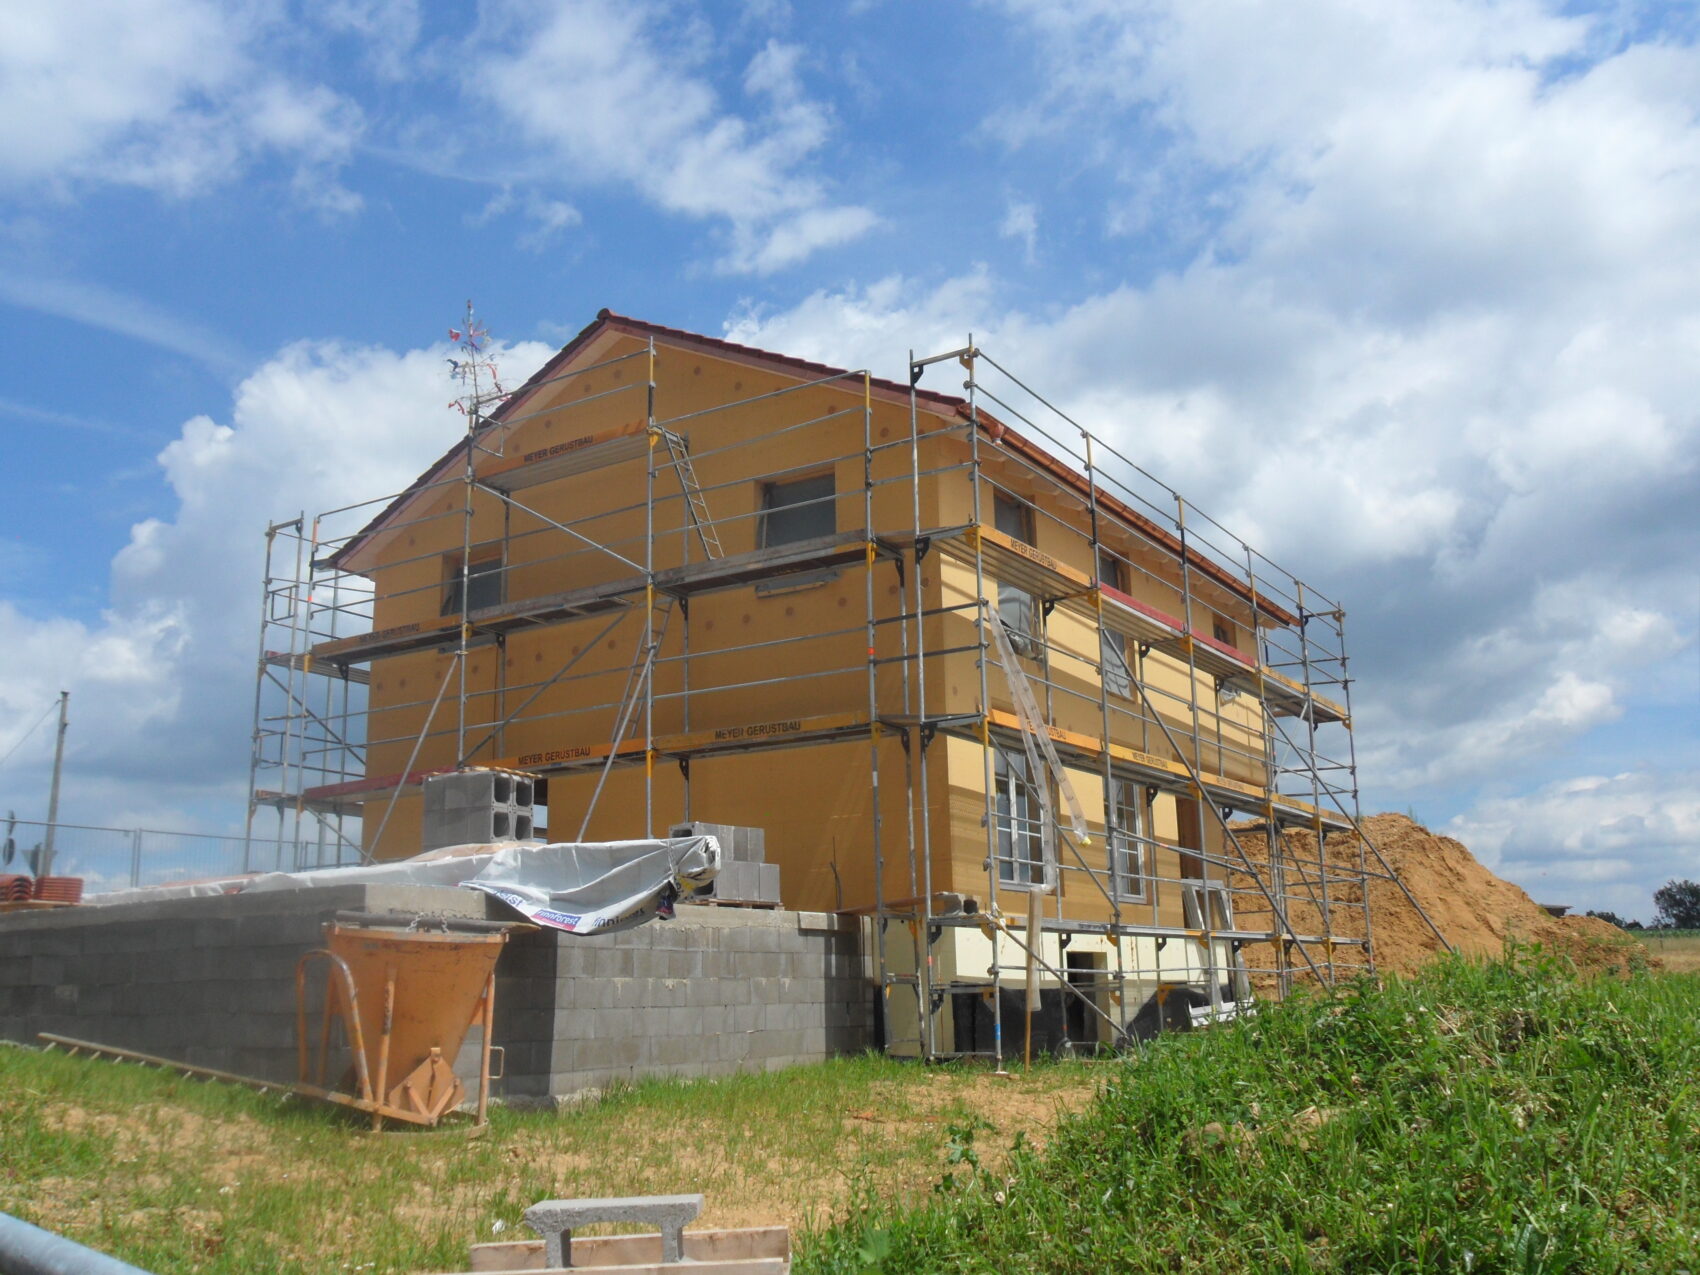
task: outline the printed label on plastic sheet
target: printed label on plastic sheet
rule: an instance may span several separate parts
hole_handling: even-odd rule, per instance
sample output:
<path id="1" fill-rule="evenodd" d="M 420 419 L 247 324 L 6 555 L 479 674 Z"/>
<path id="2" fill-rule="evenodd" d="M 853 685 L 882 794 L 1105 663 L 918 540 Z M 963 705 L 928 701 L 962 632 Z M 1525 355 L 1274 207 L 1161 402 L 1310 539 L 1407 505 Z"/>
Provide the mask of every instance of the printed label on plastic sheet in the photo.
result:
<path id="1" fill-rule="evenodd" d="M 569 933 L 584 934 L 598 931 L 607 932 L 639 924 L 655 911 L 654 907 L 641 905 L 637 909 L 615 907 L 588 914 L 573 914 L 543 906 L 521 894 L 472 880 L 461 883 L 466 887 L 479 890 L 501 900 L 533 922 L 554 929 Z"/>

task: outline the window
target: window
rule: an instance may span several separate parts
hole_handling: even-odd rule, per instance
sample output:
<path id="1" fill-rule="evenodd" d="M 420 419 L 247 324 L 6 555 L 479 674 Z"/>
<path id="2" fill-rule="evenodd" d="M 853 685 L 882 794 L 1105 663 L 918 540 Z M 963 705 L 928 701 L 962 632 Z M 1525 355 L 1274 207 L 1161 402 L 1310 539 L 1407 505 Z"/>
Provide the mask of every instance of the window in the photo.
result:
<path id="1" fill-rule="evenodd" d="M 1035 541 L 1033 510 L 1032 506 L 1016 497 L 1000 491 L 994 495 L 994 524 L 997 530 L 1032 546 Z"/>
<path id="2" fill-rule="evenodd" d="M 1113 888 L 1119 899 L 1144 900 L 1146 891 L 1146 879 L 1144 845 L 1141 839 L 1145 823 L 1144 792 L 1142 786 L 1130 780 L 1118 779 L 1112 782 L 1112 825 L 1107 839 L 1110 845 Z"/>
<path id="3" fill-rule="evenodd" d="M 1107 693 L 1125 697 L 1132 697 L 1131 667 L 1125 635 L 1105 629 L 1101 631 L 1101 677 Z M 1097 551 L 1097 575 L 1100 584 L 1126 593 L 1127 573 L 1126 564 L 1101 545 Z"/>
<path id="4" fill-rule="evenodd" d="M 1132 686 L 1131 663 L 1128 656 L 1126 635 L 1105 628 L 1101 633 L 1101 674 L 1104 688 L 1107 693 L 1127 698 L 1132 698 Z"/>
<path id="5" fill-rule="evenodd" d="M 759 547 L 770 548 L 831 535 L 836 531 L 835 486 L 834 473 L 827 473 L 791 480 L 768 482 L 761 484 L 761 510 L 758 533 Z"/>
<path id="6" fill-rule="evenodd" d="M 1029 885 L 1043 880 L 1043 834 L 1041 809 L 1024 756 L 1007 756 L 999 751 L 995 761 L 995 802 L 997 825 L 998 880 L 1006 884 Z"/>
<path id="7" fill-rule="evenodd" d="M 998 613 L 1016 655 L 1032 659 L 1040 659 L 1044 650 L 1043 617 L 1033 596 L 1016 586 L 1000 580 L 998 584 Z M 1003 492 L 997 492 L 994 499 L 994 522 L 997 530 L 1029 545 L 1034 543 L 1033 509 L 1030 505 Z"/>
<path id="8" fill-rule="evenodd" d="M 1124 593 L 1127 593 L 1127 565 L 1108 549 L 1100 545 L 1097 552 L 1097 575 L 1100 583 Z"/>
<path id="9" fill-rule="evenodd" d="M 1234 625 L 1219 615 L 1212 613 L 1212 636 L 1218 642 L 1231 647 L 1236 645 Z"/>
<path id="10" fill-rule="evenodd" d="M 469 612 L 497 605 L 503 601 L 503 559 L 498 555 L 476 558 L 468 564 L 466 574 L 467 596 L 465 610 Z M 462 557 L 458 554 L 445 556 L 445 574 L 440 615 L 446 616 L 462 614 Z"/>

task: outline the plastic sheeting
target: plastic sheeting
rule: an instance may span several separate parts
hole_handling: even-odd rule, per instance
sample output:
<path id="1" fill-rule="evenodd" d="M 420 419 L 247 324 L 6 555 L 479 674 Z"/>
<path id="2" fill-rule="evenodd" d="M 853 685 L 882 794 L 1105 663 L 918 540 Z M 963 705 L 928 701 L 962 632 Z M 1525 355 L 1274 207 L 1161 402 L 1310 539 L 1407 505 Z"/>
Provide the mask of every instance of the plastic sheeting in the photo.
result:
<path id="1" fill-rule="evenodd" d="M 674 900 L 710 883 L 720 870 L 721 848 L 713 836 L 590 843 L 504 843 L 444 848 L 410 859 L 364 866 L 330 868 L 125 891 L 90 897 L 88 903 L 106 905 L 200 895 L 281 891 L 354 884 L 384 884 L 471 888 L 492 895 L 536 923 L 574 934 L 605 933 L 631 928 L 655 917 L 671 917 Z"/>
<path id="2" fill-rule="evenodd" d="M 494 896 L 534 922 L 574 934 L 609 933 L 634 927 L 658 916 L 671 919 L 676 898 L 710 882 L 718 872 L 721 851 L 715 837 L 699 836 L 661 841 L 547 845 L 535 850 L 497 852 L 477 874 L 459 883 Z"/>

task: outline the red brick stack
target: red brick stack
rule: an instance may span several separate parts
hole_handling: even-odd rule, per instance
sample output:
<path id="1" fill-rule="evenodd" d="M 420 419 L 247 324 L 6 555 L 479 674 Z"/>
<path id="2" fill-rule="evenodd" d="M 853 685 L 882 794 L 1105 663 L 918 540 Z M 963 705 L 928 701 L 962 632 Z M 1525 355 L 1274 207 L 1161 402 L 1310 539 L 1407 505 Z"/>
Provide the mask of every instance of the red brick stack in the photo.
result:
<path id="1" fill-rule="evenodd" d="M 39 901 L 56 902 L 68 904 L 77 904 L 81 901 L 84 885 L 84 879 L 77 877 L 42 876 L 35 879 L 33 897 Z"/>

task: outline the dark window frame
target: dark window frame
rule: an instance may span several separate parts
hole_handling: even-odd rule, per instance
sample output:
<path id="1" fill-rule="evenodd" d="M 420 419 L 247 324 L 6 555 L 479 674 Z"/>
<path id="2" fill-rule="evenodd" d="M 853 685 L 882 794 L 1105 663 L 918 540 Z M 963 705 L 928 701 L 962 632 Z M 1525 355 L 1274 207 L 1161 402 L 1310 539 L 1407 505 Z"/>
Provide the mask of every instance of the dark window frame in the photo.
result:
<path id="1" fill-rule="evenodd" d="M 1036 660 L 1042 659 L 1045 652 L 1045 633 L 1043 612 L 1036 598 L 1018 586 L 999 579 L 997 583 L 997 611 L 1012 648 L 1018 656 Z M 1031 503 L 1003 490 L 994 490 L 994 528 L 1027 545 L 1036 547 L 1035 512 Z"/>
<path id="2" fill-rule="evenodd" d="M 801 542 L 835 534 L 837 530 L 837 492 L 835 470 L 830 470 L 759 482 L 758 490 L 757 548 L 765 549 Z M 780 500 L 776 498 L 788 493 L 795 498 Z"/>

